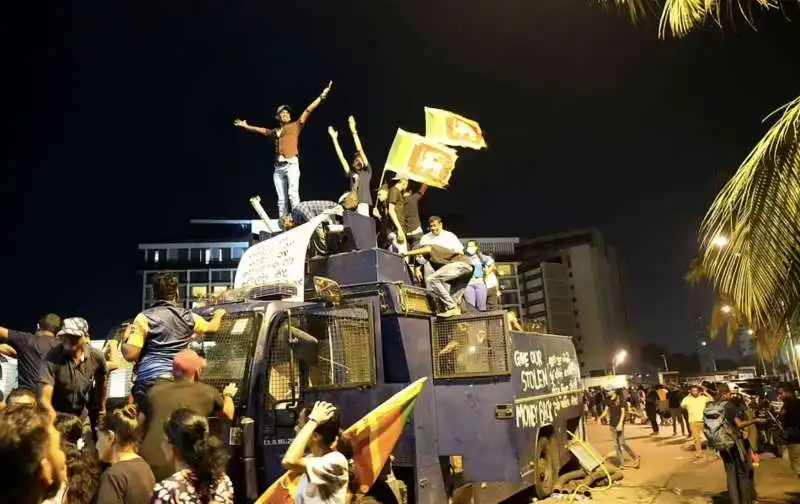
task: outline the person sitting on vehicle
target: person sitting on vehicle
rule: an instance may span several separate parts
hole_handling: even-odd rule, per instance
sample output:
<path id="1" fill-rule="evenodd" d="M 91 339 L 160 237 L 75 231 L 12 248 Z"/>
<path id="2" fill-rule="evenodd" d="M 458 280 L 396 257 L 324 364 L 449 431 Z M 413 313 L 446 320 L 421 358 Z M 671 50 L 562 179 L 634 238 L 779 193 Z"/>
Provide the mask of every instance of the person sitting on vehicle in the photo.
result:
<path id="1" fill-rule="evenodd" d="M 193 336 L 218 332 L 225 310 L 215 310 L 210 322 L 180 305 L 180 290 L 179 279 L 174 273 L 160 272 L 153 276 L 153 292 L 156 302 L 149 308 L 138 314 L 126 330 L 125 342 L 122 346 L 122 354 L 127 361 L 136 363 L 134 370 L 135 378 L 131 393 L 133 401 L 139 405 L 151 387 L 159 380 L 172 380 L 171 372 L 175 356 L 181 351 L 187 348 Z"/>
<path id="2" fill-rule="evenodd" d="M 340 205 L 334 201 L 316 200 L 300 202 L 290 213 L 279 219 L 279 224 L 282 230 L 286 231 L 306 223 L 323 214 L 328 213 L 333 214 Z"/>
<path id="3" fill-rule="evenodd" d="M 422 256 L 427 257 L 425 282 L 427 287 L 432 290 L 444 307 L 444 311 L 439 313 L 439 317 L 449 317 L 461 314 L 459 304 L 463 298 L 466 287 L 473 273 L 473 266 L 469 258 L 462 254 L 454 252 L 450 249 L 436 245 L 426 245 L 419 248 L 405 252 L 403 256 Z M 416 273 L 419 279 L 419 267 Z"/>
<path id="4" fill-rule="evenodd" d="M 298 504 L 345 504 L 348 490 L 357 490 L 356 480 L 351 473 L 350 462 L 354 453 L 348 439 L 342 437 L 340 411 L 334 406 L 326 402 L 317 402 L 312 408 L 306 407 L 301 410 L 295 430 L 296 435 L 283 458 L 282 463 L 284 469 L 303 474 L 295 499 Z"/>
<path id="5" fill-rule="evenodd" d="M 457 235 L 449 231 L 444 229 L 443 225 L 442 218 L 438 216 L 432 216 L 428 218 L 429 226 L 429 232 L 423 235 L 420 241 L 420 245 L 437 245 L 443 247 L 460 254 L 464 254 L 464 247 Z"/>

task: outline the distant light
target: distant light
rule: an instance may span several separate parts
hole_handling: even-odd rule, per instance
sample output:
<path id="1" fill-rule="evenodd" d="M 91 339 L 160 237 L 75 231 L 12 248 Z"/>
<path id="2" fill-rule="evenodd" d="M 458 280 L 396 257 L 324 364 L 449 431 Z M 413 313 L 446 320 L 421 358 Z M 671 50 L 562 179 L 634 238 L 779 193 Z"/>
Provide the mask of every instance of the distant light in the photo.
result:
<path id="1" fill-rule="evenodd" d="M 206 249 L 205 252 L 204 257 L 205 255 L 205 264 L 209 264 L 210 263 L 211 255 L 211 251 L 210 249 Z"/>
<path id="2" fill-rule="evenodd" d="M 722 305 L 720 309 L 723 313 L 727 314 L 731 313 L 732 309 L 733 308 L 729 305 L 725 304 L 726 305 Z"/>
<path id="3" fill-rule="evenodd" d="M 707 346 L 707 342 L 705 341 L 701 341 L 701 346 Z"/>
<path id="4" fill-rule="evenodd" d="M 748 329 L 747 331 L 748 335 L 752 335 L 751 336 L 755 334 L 755 331 L 752 329 Z"/>
<path id="5" fill-rule="evenodd" d="M 470 346 L 469 349 L 469 353 L 475 353 L 477 349 L 476 348 L 475 346 Z"/>
<path id="6" fill-rule="evenodd" d="M 795 351 L 796 353 L 800 353 L 800 344 L 796 344 L 795 347 Z"/>
<path id="7" fill-rule="evenodd" d="M 729 239 L 727 236 L 723 235 L 720 234 L 715 236 L 712 241 L 712 245 L 718 248 L 722 248 L 729 244 Z"/>
<path id="8" fill-rule="evenodd" d="M 154 262 L 157 263 L 159 262 L 159 251 L 157 250 L 155 251 L 154 252 Z"/>

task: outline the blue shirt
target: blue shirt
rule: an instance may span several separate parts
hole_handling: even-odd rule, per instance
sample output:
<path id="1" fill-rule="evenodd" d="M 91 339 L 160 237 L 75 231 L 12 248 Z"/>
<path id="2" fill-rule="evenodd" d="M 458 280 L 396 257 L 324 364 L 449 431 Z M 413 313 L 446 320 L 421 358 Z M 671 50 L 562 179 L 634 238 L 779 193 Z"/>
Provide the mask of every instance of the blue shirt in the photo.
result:
<path id="1" fill-rule="evenodd" d="M 148 332 L 142 350 L 142 355 L 136 368 L 136 383 L 146 383 L 151 382 L 162 375 L 171 375 L 172 371 L 173 360 L 178 353 L 188 347 L 190 339 L 194 332 L 195 324 L 191 311 L 173 303 L 164 301 L 160 301 L 141 313 L 148 319 Z"/>
<path id="2" fill-rule="evenodd" d="M 484 268 L 488 268 L 494 264 L 494 260 L 489 256 L 482 254 L 476 254 L 474 255 L 469 255 L 467 256 L 474 268 L 473 273 L 473 278 L 480 279 L 484 278 Z"/>

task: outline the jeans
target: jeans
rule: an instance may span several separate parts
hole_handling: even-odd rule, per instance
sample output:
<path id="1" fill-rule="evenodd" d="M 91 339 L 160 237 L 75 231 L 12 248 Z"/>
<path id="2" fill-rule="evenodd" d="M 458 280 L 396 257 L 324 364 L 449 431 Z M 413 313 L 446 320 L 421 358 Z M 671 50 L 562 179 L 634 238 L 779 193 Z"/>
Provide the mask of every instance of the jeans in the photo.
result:
<path id="1" fill-rule="evenodd" d="M 630 459 L 636 460 L 637 456 L 627 443 L 624 436 L 624 429 L 621 433 L 615 428 L 611 428 L 612 438 L 617 458 L 621 467 L 624 463 L 624 451 L 632 458 Z"/>
<path id="2" fill-rule="evenodd" d="M 679 423 L 680 425 L 682 435 L 687 435 L 687 430 L 683 413 L 681 408 L 670 408 L 670 414 L 673 421 L 673 435 L 677 435 L 677 429 Z"/>
<path id="3" fill-rule="evenodd" d="M 299 159 L 295 157 L 284 161 L 276 161 L 274 167 L 273 180 L 277 196 L 278 216 L 279 219 L 289 213 L 291 209 L 295 208 L 300 201 L 299 190 L 300 170 L 299 163 Z"/>
<path id="4" fill-rule="evenodd" d="M 729 451 L 720 453 L 724 466 L 727 480 L 728 496 L 731 504 L 752 504 L 756 497 L 751 451 L 745 442 L 745 452 L 743 457 L 739 448 L 735 447 Z"/>
<path id="5" fill-rule="evenodd" d="M 432 290 L 442 303 L 444 305 L 445 311 L 457 308 L 459 301 L 463 298 L 465 289 L 472 275 L 473 269 L 472 265 L 459 261 L 444 265 L 430 275 L 426 277 L 426 285 L 428 289 Z"/>
<path id="6" fill-rule="evenodd" d="M 659 433 L 659 427 L 657 415 L 657 410 L 655 405 L 650 405 L 645 407 L 646 416 L 649 421 L 651 426 L 654 433 Z"/>
<path id="7" fill-rule="evenodd" d="M 481 282 L 482 283 L 469 283 L 466 289 L 465 294 L 466 302 L 481 311 L 486 311 L 487 307 L 487 290 L 485 284 Z"/>

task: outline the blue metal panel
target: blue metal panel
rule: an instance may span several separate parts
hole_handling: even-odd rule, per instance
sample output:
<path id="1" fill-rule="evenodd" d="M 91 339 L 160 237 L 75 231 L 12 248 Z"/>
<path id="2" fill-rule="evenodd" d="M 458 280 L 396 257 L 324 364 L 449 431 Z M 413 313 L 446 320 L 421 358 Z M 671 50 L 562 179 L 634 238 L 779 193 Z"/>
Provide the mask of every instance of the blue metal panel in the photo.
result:
<path id="1" fill-rule="evenodd" d="M 518 439 L 514 419 L 497 419 L 495 415 L 496 405 L 510 405 L 513 401 L 513 391 L 509 376 L 495 379 L 462 379 L 437 382 L 434 388 L 439 432 L 446 433 L 439 440 L 439 450 L 441 455 L 463 457 L 464 475 L 468 481 L 520 481 L 520 474 L 518 468 Z"/>
<path id="2" fill-rule="evenodd" d="M 367 249 L 338 254 L 312 259 L 308 261 L 310 275 L 324 276 L 332 279 L 344 286 L 354 284 L 361 284 L 373 282 L 399 282 L 411 285 L 410 278 L 406 263 L 401 256 L 382 249 Z"/>

